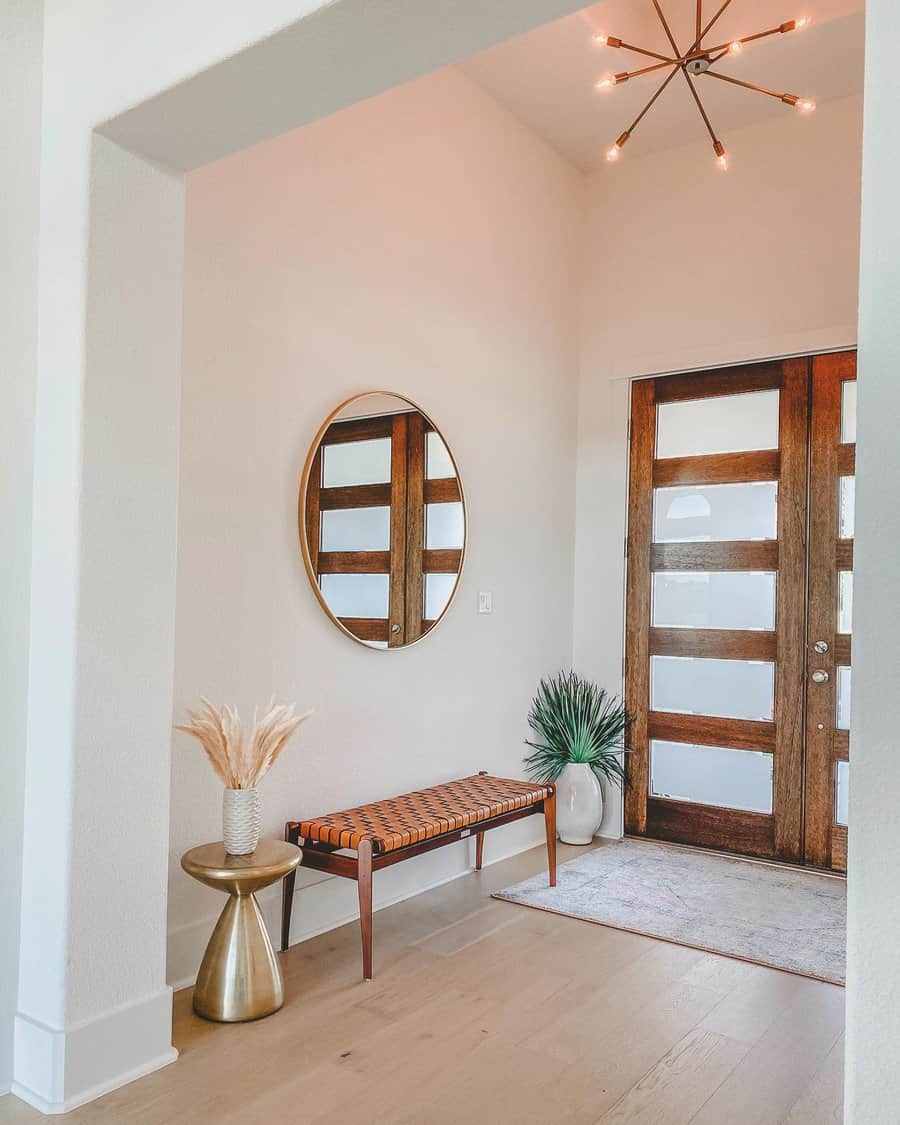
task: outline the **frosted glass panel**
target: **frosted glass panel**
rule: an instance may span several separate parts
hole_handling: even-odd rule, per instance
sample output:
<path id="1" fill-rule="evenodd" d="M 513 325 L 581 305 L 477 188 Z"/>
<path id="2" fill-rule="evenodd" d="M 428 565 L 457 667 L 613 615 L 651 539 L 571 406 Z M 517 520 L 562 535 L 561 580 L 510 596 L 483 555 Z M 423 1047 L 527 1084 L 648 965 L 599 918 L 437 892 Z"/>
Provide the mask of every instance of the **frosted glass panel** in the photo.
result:
<path id="1" fill-rule="evenodd" d="M 461 502 L 426 504 L 425 509 L 426 549 L 462 548 L 464 537 L 464 524 L 463 507 Z"/>
<path id="2" fill-rule="evenodd" d="M 851 698 L 851 668 L 846 666 L 839 666 L 837 670 L 837 692 L 836 725 L 838 729 L 849 730 L 850 724 Z"/>
<path id="3" fill-rule="evenodd" d="M 388 483 L 391 479 L 391 438 L 380 438 L 369 440 L 328 445 L 323 447 L 323 477 L 322 482 L 325 487 L 338 487 L 363 484 Z"/>
<path id="4" fill-rule="evenodd" d="M 775 625 L 775 598 L 776 574 L 768 572 L 657 572 L 653 576 L 652 624 L 657 627 L 682 628 L 711 628 L 757 630 L 773 630 Z"/>
<path id="5" fill-rule="evenodd" d="M 772 390 L 660 404 L 657 411 L 657 458 L 664 458 L 778 448 L 779 441 L 779 390 Z"/>
<path id="6" fill-rule="evenodd" d="M 429 431 L 426 436 L 426 479 L 434 479 L 451 478 L 456 477 L 456 471 L 446 446 L 439 434 L 434 431 Z"/>
<path id="7" fill-rule="evenodd" d="M 774 664 L 770 662 L 660 656 L 652 656 L 651 661 L 651 710 L 755 720 L 769 720 L 773 719 Z"/>
<path id="8" fill-rule="evenodd" d="M 848 826 L 849 792 L 849 763 L 845 761 L 837 761 L 835 771 L 835 824 Z"/>
<path id="9" fill-rule="evenodd" d="M 457 579 L 457 574 L 429 573 L 424 576 L 425 596 L 424 618 L 431 621 L 438 619 L 446 607 L 453 592 Z"/>
<path id="10" fill-rule="evenodd" d="M 767 814 L 772 812 L 773 763 L 772 754 L 759 751 L 747 751 L 655 740 L 651 740 L 651 795 Z"/>
<path id="11" fill-rule="evenodd" d="M 853 575 L 851 571 L 839 571 L 838 576 L 838 611 L 837 632 L 842 633 L 852 633 Z"/>
<path id="12" fill-rule="evenodd" d="M 842 389 L 841 436 L 841 443 L 856 443 L 856 437 L 857 382 L 853 380 L 843 382 Z"/>
<path id="13" fill-rule="evenodd" d="M 382 551 L 390 549 L 390 506 L 323 511 L 321 515 L 321 551 Z"/>
<path id="14" fill-rule="evenodd" d="M 839 538 L 853 538 L 855 521 L 855 476 L 840 477 L 839 518 Z"/>
<path id="15" fill-rule="evenodd" d="M 389 574 L 325 574 L 320 577 L 320 587 L 327 603 L 333 614 L 338 617 L 388 618 Z"/>
<path id="16" fill-rule="evenodd" d="M 657 488 L 654 493 L 654 542 L 744 540 L 774 539 L 777 535 L 777 482 L 766 482 Z"/>

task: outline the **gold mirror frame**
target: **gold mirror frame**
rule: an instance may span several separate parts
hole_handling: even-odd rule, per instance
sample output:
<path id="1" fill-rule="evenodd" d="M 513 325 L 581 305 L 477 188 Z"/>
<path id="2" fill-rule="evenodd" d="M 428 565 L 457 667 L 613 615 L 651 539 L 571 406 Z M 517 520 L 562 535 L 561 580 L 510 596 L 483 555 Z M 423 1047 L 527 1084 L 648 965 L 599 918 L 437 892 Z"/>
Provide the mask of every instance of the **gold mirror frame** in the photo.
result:
<path id="1" fill-rule="evenodd" d="M 369 390 L 351 396 L 339 404 L 326 418 L 318 430 L 309 448 L 302 473 L 298 499 L 298 532 L 303 560 L 309 582 L 322 609 L 329 620 L 346 636 L 369 651 L 402 651 L 412 647 L 431 635 L 447 615 L 457 595 L 465 563 L 468 541 L 468 526 L 467 507 L 462 479 L 455 455 L 438 427 L 428 413 L 411 398 L 393 391 Z M 411 640 L 399 645 L 380 647 L 357 635 L 342 622 L 332 610 L 320 588 L 318 570 L 310 554 L 306 526 L 309 485 L 313 467 L 324 437 L 331 426 L 347 408 L 365 399 L 384 397 L 398 399 L 420 414 L 427 426 L 440 436 L 454 469 L 462 507 L 463 537 L 458 570 L 452 591 L 441 613 L 429 628 Z M 389 633 L 390 637 L 390 610 L 389 606 Z"/>

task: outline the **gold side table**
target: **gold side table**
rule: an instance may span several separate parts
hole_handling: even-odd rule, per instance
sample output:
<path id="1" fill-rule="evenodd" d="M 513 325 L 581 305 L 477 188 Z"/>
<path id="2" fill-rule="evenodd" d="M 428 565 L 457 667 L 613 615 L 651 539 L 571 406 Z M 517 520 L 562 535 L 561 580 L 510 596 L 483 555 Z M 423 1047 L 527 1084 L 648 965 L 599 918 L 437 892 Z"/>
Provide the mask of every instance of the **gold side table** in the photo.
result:
<path id="1" fill-rule="evenodd" d="M 222 843 L 211 843 L 193 848 L 181 858 L 183 870 L 202 883 L 228 893 L 229 897 L 211 936 L 201 964 L 193 994 L 193 1011 L 206 1019 L 223 1022 L 237 1022 L 258 1019 L 277 1011 L 284 1002 L 282 977 L 254 893 L 284 877 L 299 865 L 303 853 L 298 846 L 277 840 L 262 840 L 253 853 L 243 856 L 228 855 Z"/>

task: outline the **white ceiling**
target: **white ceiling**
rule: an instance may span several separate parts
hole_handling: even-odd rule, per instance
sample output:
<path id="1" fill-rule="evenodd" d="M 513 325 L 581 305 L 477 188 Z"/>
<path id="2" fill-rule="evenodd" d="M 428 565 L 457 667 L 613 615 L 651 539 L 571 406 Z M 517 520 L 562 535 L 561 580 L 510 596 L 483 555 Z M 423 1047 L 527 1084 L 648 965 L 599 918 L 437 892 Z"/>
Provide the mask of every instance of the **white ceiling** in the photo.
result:
<path id="1" fill-rule="evenodd" d="M 518 37 L 464 62 L 460 68 L 577 166 L 587 170 L 603 164 L 605 151 L 650 98 L 667 72 L 644 75 L 603 93 L 594 91 L 594 83 L 606 73 L 637 69 L 654 61 L 637 54 L 592 44 L 592 34 L 600 31 L 664 54 L 671 51 L 650 0 L 607 0 Z M 703 44 L 712 46 L 774 26 L 805 14 L 812 17 L 812 25 L 803 31 L 777 35 L 746 46 L 740 56 L 723 59 L 718 68 L 735 77 L 782 92 L 814 97 L 819 104 L 833 98 L 861 92 L 863 83 L 864 27 L 863 0 L 733 0 Z M 634 133 L 627 147 L 629 157 L 702 139 L 708 135 L 684 80 L 677 75 Z M 779 101 L 702 76 L 695 81 L 716 132 L 728 148 L 728 131 L 777 115 L 796 114 L 798 128 L 803 128 L 802 116 Z M 695 0 L 660 0 L 678 46 L 684 50 L 694 31 Z M 708 21 L 722 0 L 705 0 L 703 7 Z"/>

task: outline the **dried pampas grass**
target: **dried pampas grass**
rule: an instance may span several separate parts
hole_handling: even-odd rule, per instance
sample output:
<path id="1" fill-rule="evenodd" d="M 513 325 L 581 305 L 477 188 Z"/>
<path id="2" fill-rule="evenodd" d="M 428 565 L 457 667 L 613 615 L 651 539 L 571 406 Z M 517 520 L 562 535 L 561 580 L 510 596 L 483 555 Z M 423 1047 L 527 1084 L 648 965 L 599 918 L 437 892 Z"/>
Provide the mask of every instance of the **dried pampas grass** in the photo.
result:
<path id="1" fill-rule="evenodd" d="M 220 710 L 204 698 L 199 712 L 189 711 L 190 723 L 176 725 L 176 729 L 190 735 L 199 741 L 211 765 L 226 787 L 233 789 L 245 789 L 254 788 L 275 762 L 296 729 L 313 712 L 309 711 L 298 715 L 293 704 L 277 704 L 273 698 L 264 714 L 258 718 L 255 710 L 253 728 L 249 741 L 245 738 L 240 718 L 236 708 L 225 704 Z"/>

